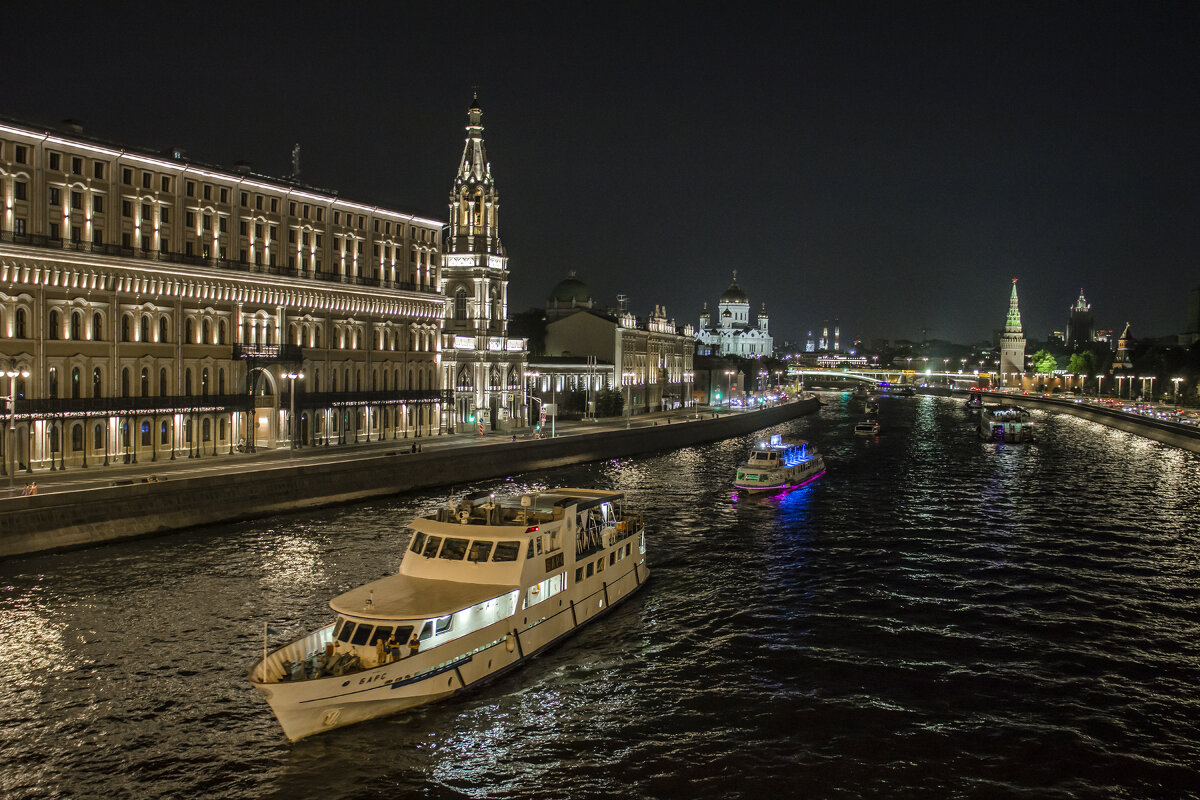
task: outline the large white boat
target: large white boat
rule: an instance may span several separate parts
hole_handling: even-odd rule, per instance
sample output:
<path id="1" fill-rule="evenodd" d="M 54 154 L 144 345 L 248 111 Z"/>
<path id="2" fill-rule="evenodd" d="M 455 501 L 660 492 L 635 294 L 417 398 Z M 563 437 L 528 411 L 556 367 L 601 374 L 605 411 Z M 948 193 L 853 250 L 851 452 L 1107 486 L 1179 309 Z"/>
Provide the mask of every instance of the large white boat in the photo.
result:
<path id="1" fill-rule="evenodd" d="M 738 468 L 734 482 L 735 488 L 740 492 L 752 493 L 789 490 L 808 483 L 824 474 L 825 467 L 822 455 L 818 452 L 816 446 L 802 440 L 784 440 L 780 434 L 773 434 L 769 441 L 760 442 L 747 461 Z"/>
<path id="2" fill-rule="evenodd" d="M 621 492 L 565 488 L 498 499 L 484 492 L 470 496 L 411 522 L 412 536 L 397 573 L 361 586 L 331 600 L 334 622 L 257 660 L 246 677 L 268 702 L 290 741 L 451 696 L 511 669 L 612 608 L 640 588 L 648 578 L 644 524 L 640 515 L 628 512 Z"/>

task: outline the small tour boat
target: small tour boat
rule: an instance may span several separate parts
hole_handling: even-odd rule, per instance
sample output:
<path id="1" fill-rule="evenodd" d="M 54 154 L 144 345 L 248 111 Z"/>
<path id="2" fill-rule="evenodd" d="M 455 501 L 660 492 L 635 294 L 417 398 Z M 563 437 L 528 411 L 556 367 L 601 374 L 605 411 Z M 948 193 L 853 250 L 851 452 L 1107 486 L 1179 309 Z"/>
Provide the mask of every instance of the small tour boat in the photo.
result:
<path id="1" fill-rule="evenodd" d="M 735 488 L 741 492 L 752 493 L 787 490 L 809 483 L 825 473 L 824 459 L 815 446 L 803 440 L 785 440 L 778 434 L 773 434 L 769 441 L 760 442 L 747 461 L 738 468 L 734 482 Z"/>
<path id="2" fill-rule="evenodd" d="M 485 491 L 410 522 L 411 537 L 398 572 L 335 597 L 330 603 L 336 618 L 331 624 L 268 654 L 252 665 L 247 677 L 272 708 L 289 741 L 392 713 L 457 694 L 515 667 L 614 607 L 641 587 L 648 578 L 643 517 L 626 509 L 622 492 L 561 488 L 499 500 Z"/>
<path id="3" fill-rule="evenodd" d="M 983 407 L 982 397 L 978 394 L 973 393 L 966 401 L 965 404 L 966 409 L 971 410 L 977 410 Z"/>
<path id="4" fill-rule="evenodd" d="M 855 435 L 860 436 L 877 436 L 880 431 L 880 426 L 877 420 L 871 419 L 866 419 L 856 424 L 854 430 Z"/>
<path id="5" fill-rule="evenodd" d="M 1031 442 L 1035 440 L 1034 421 L 1030 412 L 1018 406 L 995 406 L 985 405 L 980 408 L 978 432 L 981 439 L 1002 443 L 1010 443 Z"/>

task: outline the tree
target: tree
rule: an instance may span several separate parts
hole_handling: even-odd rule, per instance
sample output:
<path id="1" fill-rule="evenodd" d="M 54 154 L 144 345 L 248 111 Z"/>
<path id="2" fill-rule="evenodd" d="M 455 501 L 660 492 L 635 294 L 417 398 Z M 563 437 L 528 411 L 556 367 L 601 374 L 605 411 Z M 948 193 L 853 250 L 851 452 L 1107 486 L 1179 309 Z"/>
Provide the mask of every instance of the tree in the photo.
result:
<path id="1" fill-rule="evenodd" d="M 1054 356 L 1044 349 L 1040 349 L 1031 356 L 1032 368 L 1034 373 L 1049 374 L 1053 374 L 1058 367 L 1057 361 Z"/>
<path id="2" fill-rule="evenodd" d="M 1090 376 L 1094 374 L 1096 370 L 1096 358 L 1093 352 L 1085 350 L 1084 351 L 1071 354 L 1067 370 L 1073 374 Z"/>
<path id="3" fill-rule="evenodd" d="M 621 392 L 611 388 L 607 388 L 598 392 L 596 396 L 596 416 L 601 417 L 612 417 L 619 416 L 623 413 L 624 405 L 624 398 Z"/>

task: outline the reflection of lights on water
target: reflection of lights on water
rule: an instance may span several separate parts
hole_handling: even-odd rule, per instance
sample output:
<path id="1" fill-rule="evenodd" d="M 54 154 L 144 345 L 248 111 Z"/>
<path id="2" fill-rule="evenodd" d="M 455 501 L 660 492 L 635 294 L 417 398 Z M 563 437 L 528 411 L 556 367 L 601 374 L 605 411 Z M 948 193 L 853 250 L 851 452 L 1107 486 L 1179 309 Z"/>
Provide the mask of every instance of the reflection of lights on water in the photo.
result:
<path id="1" fill-rule="evenodd" d="M 325 579 L 322 546 L 312 538 L 297 536 L 291 536 L 276 542 L 273 548 L 264 553 L 263 568 L 263 587 L 275 590 L 284 590 L 310 586 Z"/>
<path id="2" fill-rule="evenodd" d="M 6 708 L 22 705 L 23 697 L 30 708 L 42 703 L 41 697 L 29 697 L 28 690 L 43 688 L 53 673 L 71 672 L 85 665 L 85 661 L 65 647 L 65 638 L 68 634 L 68 621 L 66 617 L 54 619 L 38 608 L 26 597 L 18 600 L 7 608 L 0 620 L 0 663 L 4 664 L 5 682 L 0 695 Z"/>

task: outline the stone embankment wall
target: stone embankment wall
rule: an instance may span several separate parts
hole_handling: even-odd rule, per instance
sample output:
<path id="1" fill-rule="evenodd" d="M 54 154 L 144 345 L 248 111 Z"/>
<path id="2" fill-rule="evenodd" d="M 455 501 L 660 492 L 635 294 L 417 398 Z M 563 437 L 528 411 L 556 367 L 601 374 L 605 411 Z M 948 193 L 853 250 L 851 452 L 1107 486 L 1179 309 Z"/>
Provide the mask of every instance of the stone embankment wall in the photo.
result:
<path id="1" fill-rule="evenodd" d="M 1200 429 L 1182 426 L 1119 410 L 1066 400 L 1016 395 L 983 393 L 989 402 L 997 401 L 1003 405 L 1014 405 L 1070 414 L 1131 433 L 1195 452 L 1200 452 Z"/>
<path id="2" fill-rule="evenodd" d="M 234 473 L 39 495 L 0 501 L 0 557 L 100 543 L 197 526 L 265 516 L 410 491 L 484 480 L 524 472 L 682 447 L 741 435 L 815 411 L 819 403 L 814 397 L 754 412 L 551 439 L 506 442 L 412 454 L 373 455 L 354 460 L 292 466 L 287 464 Z"/>

